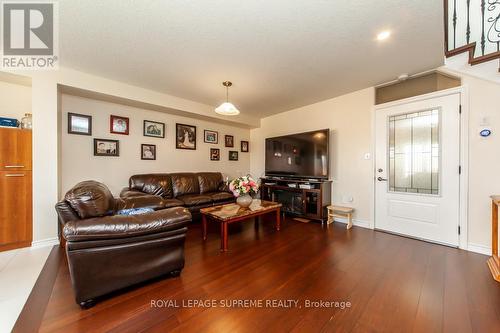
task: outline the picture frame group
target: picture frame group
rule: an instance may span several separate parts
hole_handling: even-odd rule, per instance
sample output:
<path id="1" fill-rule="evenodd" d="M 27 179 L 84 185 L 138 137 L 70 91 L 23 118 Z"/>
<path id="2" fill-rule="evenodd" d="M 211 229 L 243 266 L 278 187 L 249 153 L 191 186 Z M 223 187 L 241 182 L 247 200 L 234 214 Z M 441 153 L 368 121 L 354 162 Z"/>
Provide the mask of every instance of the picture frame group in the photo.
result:
<path id="1" fill-rule="evenodd" d="M 193 150 L 197 150 L 197 127 L 189 124 L 176 123 L 175 149 Z M 68 112 L 68 134 L 92 136 L 92 116 L 90 115 Z M 120 152 L 119 140 L 102 138 L 94 138 L 94 156 L 110 156 L 114 157 L 119 156 Z M 130 135 L 130 118 L 123 116 L 109 115 L 109 130 L 110 134 L 123 135 Z M 143 136 L 148 137 L 161 139 L 166 137 L 166 123 L 150 120 L 143 120 Z M 141 160 L 156 160 L 157 154 L 157 145 L 146 143 L 141 144 L 140 156 Z M 214 130 L 204 129 L 204 143 L 211 144 L 219 144 L 219 132 Z M 225 134 L 224 137 L 224 146 L 230 148 L 234 148 L 235 144 L 234 135 Z M 210 148 L 210 161 L 220 161 L 221 152 L 219 148 Z M 249 142 L 242 140 L 240 143 L 240 152 L 249 152 Z M 227 157 L 231 161 L 238 161 L 238 151 L 232 149 Z"/>

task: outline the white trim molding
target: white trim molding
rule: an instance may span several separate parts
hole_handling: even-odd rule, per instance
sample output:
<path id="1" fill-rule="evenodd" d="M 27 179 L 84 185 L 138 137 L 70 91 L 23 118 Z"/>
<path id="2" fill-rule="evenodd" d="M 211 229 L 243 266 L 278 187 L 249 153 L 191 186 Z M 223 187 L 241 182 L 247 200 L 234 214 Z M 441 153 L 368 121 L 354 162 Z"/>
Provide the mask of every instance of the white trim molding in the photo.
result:
<path id="1" fill-rule="evenodd" d="M 472 243 L 468 243 L 468 247 L 467 250 L 471 252 L 477 253 L 489 256 L 491 256 L 492 252 L 492 250 L 490 247 L 478 244 Z"/>
<path id="2" fill-rule="evenodd" d="M 59 241 L 57 237 L 52 237 L 54 238 L 50 238 L 34 241 L 31 244 L 32 249 L 33 248 L 37 248 L 49 246 L 58 245 L 59 243 Z"/>
<path id="3" fill-rule="evenodd" d="M 374 229 L 371 227 L 372 223 L 370 221 L 355 219 L 352 220 L 354 226 L 357 226 L 369 229 Z M 334 217 L 334 222 L 338 222 L 340 223 L 347 224 L 348 222 L 347 218 L 338 217 Z"/>

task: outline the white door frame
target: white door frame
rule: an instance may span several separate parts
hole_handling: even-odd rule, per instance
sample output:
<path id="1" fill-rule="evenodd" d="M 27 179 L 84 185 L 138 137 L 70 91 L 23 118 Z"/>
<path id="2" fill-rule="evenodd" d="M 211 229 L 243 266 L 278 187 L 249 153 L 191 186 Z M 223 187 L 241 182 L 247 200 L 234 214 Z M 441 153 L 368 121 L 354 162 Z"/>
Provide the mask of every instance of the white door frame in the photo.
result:
<path id="1" fill-rule="evenodd" d="M 469 160 L 468 156 L 469 144 L 469 99 L 467 86 L 460 86 L 460 87 L 443 90 L 400 100 L 376 105 L 372 109 L 371 117 L 372 129 L 372 168 L 373 176 L 371 189 L 373 197 L 370 209 L 371 213 L 370 226 L 371 230 L 375 228 L 375 187 L 376 171 L 375 160 L 376 162 L 375 149 L 376 128 L 375 119 L 375 113 L 380 110 L 405 104 L 456 94 L 460 95 L 461 112 L 460 125 L 460 157 L 461 173 L 459 177 L 459 186 L 460 190 L 459 201 L 459 225 L 460 229 L 459 242 L 459 249 L 468 250 L 468 188 Z"/>

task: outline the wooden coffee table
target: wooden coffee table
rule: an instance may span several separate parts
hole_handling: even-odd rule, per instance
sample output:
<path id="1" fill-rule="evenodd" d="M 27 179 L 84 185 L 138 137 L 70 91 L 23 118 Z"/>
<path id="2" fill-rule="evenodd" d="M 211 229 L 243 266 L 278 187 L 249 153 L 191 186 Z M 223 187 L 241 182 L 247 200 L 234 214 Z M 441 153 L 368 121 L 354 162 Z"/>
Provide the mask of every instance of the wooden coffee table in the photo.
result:
<path id="1" fill-rule="evenodd" d="M 228 250 L 228 235 L 227 228 L 228 224 L 250 219 L 255 218 L 261 215 L 272 213 L 274 213 L 276 217 L 276 230 L 280 231 L 280 224 L 281 220 L 280 216 L 281 204 L 279 203 L 254 199 L 249 208 L 243 208 L 236 204 L 229 204 L 205 208 L 201 209 L 200 211 L 202 215 L 202 224 L 203 240 L 207 240 L 207 221 L 209 220 L 219 222 L 221 230 L 221 251 L 224 252 Z"/>

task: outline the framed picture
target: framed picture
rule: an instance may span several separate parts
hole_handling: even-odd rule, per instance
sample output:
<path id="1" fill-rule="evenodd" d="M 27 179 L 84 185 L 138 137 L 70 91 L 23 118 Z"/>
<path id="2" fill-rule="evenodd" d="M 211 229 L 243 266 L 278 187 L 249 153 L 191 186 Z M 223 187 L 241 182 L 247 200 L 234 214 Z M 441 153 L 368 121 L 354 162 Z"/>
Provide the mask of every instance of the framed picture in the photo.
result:
<path id="1" fill-rule="evenodd" d="M 219 161 L 220 159 L 220 149 L 216 148 L 210 148 L 210 160 L 213 161 Z"/>
<path id="2" fill-rule="evenodd" d="M 241 141 L 241 152 L 249 152 L 249 142 L 247 141 Z"/>
<path id="3" fill-rule="evenodd" d="M 238 161 L 238 151 L 229 151 L 229 160 L 232 161 Z"/>
<path id="4" fill-rule="evenodd" d="M 112 115 L 110 117 L 110 132 L 114 134 L 130 135 L 129 134 L 129 119 L 130 118 Z"/>
<path id="5" fill-rule="evenodd" d="M 182 124 L 176 123 L 176 149 L 183 149 L 196 150 L 196 126 L 186 125 L 187 124 Z"/>
<path id="6" fill-rule="evenodd" d="M 144 120 L 143 131 L 143 135 L 149 137 L 165 138 L 165 123 L 158 122 L 146 120 Z"/>
<path id="7" fill-rule="evenodd" d="M 119 156 L 119 140 L 99 139 L 95 138 L 94 141 L 94 156 Z"/>
<path id="8" fill-rule="evenodd" d="M 234 136 L 230 135 L 225 135 L 225 147 L 234 147 Z"/>
<path id="9" fill-rule="evenodd" d="M 92 135 L 92 117 L 88 115 L 79 114 L 73 113 L 68 113 L 68 134 L 88 135 Z"/>
<path id="10" fill-rule="evenodd" d="M 141 144 L 141 160 L 156 160 L 156 145 L 148 144 Z"/>
<path id="11" fill-rule="evenodd" d="M 218 144 L 218 132 L 216 131 L 208 130 L 204 130 L 204 141 L 205 143 Z"/>

